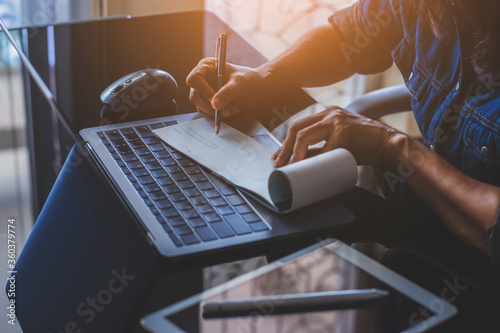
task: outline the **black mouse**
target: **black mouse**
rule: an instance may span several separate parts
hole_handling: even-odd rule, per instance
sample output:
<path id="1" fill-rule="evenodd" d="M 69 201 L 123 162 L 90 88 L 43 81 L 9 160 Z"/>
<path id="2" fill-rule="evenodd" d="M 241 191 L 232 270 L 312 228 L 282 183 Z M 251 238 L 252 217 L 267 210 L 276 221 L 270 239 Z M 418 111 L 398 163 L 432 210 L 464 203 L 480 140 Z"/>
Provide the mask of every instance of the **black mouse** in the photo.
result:
<path id="1" fill-rule="evenodd" d="M 113 123 L 145 119 L 175 114 L 177 110 L 177 106 L 174 98 L 177 92 L 178 88 L 176 81 L 169 73 L 159 69 L 144 69 L 127 75 L 117 80 L 109 86 L 102 92 L 100 97 L 103 104 L 101 112 L 101 117 Z"/>

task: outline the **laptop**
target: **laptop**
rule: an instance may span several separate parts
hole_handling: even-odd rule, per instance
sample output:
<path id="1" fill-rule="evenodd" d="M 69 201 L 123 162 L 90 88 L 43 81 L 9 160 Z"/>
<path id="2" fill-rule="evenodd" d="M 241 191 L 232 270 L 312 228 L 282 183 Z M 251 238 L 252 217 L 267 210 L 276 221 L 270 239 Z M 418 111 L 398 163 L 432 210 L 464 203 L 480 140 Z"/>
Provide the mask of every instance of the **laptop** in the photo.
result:
<path id="1" fill-rule="evenodd" d="M 83 129 L 77 134 L 60 109 L 52 93 L 15 41 L 1 20 L 2 28 L 19 55 L 24 65 L 69 134 L 82 148 L 80 152 L 111 185 L 135 219 L 148 241 L 162 258 L 170 262 L 213 257 L 214 253 L 238 253 L 247 257 L 259 254 L 260 245 L 266 244 L 271 245 L 278 241 L 299 237 L 312 239 L 326 233 L 334 227 L 352 222 L 355 218 L 348 209 L 333 198 L 287 215 L 281 215 L 270 211 L 168 145 L 157 138 L 152 130 L 202 117 L 198 113 L 183 114 Z M 248 115 L 232 120 L 231 125 L 272 149 L 277 149 L 280 143 L 266 128 Z"/>

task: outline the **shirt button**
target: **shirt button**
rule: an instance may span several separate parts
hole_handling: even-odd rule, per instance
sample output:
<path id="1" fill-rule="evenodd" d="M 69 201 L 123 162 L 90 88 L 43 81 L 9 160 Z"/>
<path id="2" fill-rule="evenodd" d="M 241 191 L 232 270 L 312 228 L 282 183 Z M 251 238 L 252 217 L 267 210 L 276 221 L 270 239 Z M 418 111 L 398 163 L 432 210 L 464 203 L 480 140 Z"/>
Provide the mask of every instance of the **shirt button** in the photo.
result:
<path id="1" fill-rule="evenodd" d="M 411 72 L 408 78 L 409 81 L 412 77 L 413 75 L 413 72 Z"/>
<path id="2" fill-rule="evenodd" d="M 488 148 L 485 146 L 482 147 L 480 152 L 482 157 L 485 158 L 489 157 L 488 156 Z"/>
<path id="3" fill-rule="evenodd" d="M 432 149 L 433 153 L 435 150 L 435 146 L 431 144 L 429 147 L 431 151 Z"/>
<path id="4" fill-rule="evenodd" d="M 457 92 L 460 88 L 460 82 L 458 82 L 455 87 L 455 89 Z"/>

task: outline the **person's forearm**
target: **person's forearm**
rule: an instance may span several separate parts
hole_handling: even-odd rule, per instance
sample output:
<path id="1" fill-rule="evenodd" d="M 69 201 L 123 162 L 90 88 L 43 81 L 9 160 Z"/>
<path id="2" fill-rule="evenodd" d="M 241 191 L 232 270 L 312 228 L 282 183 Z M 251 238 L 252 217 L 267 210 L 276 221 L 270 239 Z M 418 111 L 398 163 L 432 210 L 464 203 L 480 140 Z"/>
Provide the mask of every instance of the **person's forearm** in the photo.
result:
<path id="1" fill-rule="evenodd" d="M 267 62 L 259 68 L 270 81 L 274 87 L 279 87 L 279 90 L 283 91 L 299 87 L 310 87 L 323 86 L 335 83 L 349 77 L 354 74 L 352 67 L 343 54 L 340 47 L 342 41 L 340 36 L 336 29 L 330 25 L 323 25 L 312 30 L 305 34 L 298 40 L 286 51 L 276 58 Z"/>
<path id="2" fill-rule="evenodd" d="M 402 134 L 397 134 L 388 141 L 384 153 L 384 158 L 391 170 L 399 176 L 393 179 L 404 179 L 417 194 L 432 207 L 454 233 L 465 242 L 486 252 L 488 243 L 488 230 L 493 224 L 500 205 L 500 188 L 477 181 L 467 176 L 455 168 L 437 154 L 434 153 L 418 142 Z"/>

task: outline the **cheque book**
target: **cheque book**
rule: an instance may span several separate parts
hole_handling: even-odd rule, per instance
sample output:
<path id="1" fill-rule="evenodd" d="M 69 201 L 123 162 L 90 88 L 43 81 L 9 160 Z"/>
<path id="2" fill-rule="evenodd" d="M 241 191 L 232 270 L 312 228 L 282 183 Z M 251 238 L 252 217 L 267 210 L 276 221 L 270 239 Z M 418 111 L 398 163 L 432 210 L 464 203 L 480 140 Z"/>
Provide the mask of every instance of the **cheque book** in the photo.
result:
<path id="1" fill-rule="evenodd" d="M 271 158 L 273 151 L 259 142 L 225 123 L 221 125 L 219 136 L 214 132 L 212 124 L 204 117 L 194 120 L 155 130 L 156 135 L 166 143 L 235 186 L 269 208 L 277 212 L 286 213 L 320 201 L 352 189 L 356 185 L 358 175 L 356 161 L 350 152 L 344 149 L 337 149 L 294 163 L 276 169 Z"/>

